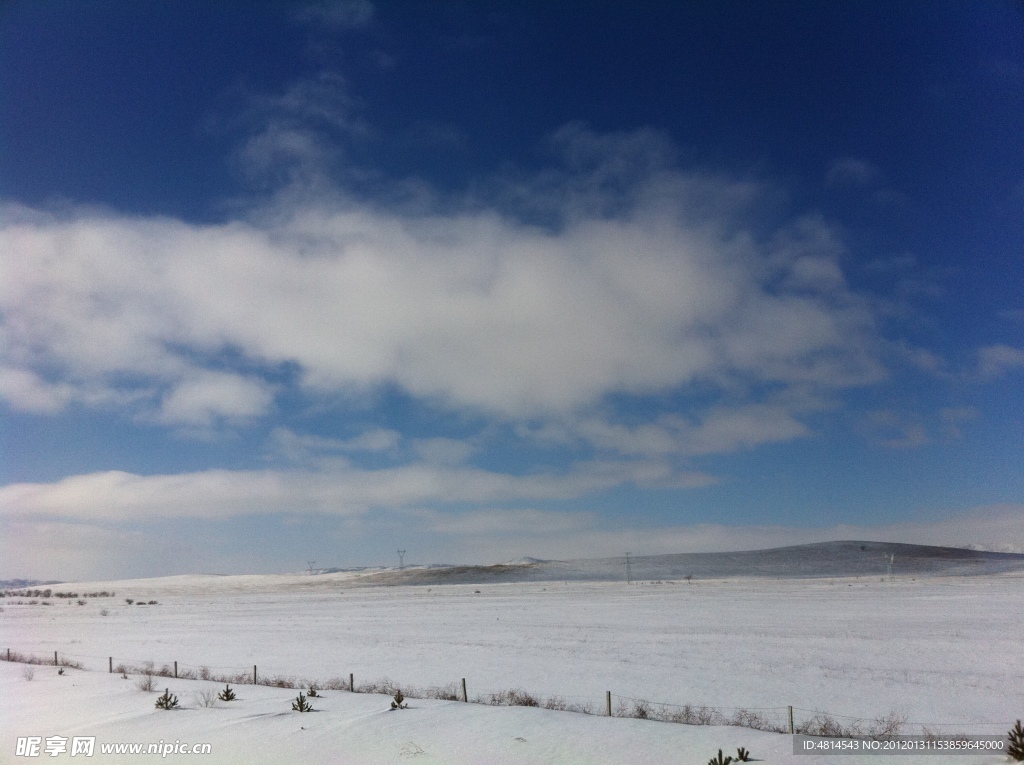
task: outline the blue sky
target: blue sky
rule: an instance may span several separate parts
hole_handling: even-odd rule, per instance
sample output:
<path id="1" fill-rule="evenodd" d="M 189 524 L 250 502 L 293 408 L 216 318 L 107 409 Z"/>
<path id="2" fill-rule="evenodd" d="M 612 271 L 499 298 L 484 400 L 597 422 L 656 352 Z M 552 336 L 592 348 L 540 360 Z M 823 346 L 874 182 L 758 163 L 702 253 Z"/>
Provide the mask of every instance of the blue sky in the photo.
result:
<path id="1" fill-rule="evenodd" d="M 5 3 L 0 26 L 0 577 L 72 578 L 285 571 L 318 566 L 396 565 L 399 548 L 410 562 L 471 562 L 744 549 L 845 537 L 1024 551 L 1024 151 L 1024 13 L 1018 3 L 424 3 L 40 2 Z"/>

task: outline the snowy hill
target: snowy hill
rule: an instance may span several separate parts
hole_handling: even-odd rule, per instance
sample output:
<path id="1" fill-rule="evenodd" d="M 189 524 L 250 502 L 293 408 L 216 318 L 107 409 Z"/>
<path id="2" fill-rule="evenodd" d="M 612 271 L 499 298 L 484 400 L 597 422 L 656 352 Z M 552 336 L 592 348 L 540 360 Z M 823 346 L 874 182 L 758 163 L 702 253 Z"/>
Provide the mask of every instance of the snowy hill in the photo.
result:
<path id="1" fill-rule="evenodd" d="M 891 558 L 893 576 L 974 576 L 1024 571 L 1024 555 L 932 546 L 860 541 L 837 541 L 742 552 L 673 554 L 653 556 L 630 556 L 630 577 L 636 581 L 679 580 L 690 576 L 693 580 L 747 577 L 787 578 L 887 577 Z M 495 565 L 455 566 L 426 569 L 385 570 L 359 577 L 359 585 L 424 585 L 561 581 L 617 581 L 626 579 L 625 557 L 564 561 L 519 561 Z"/>

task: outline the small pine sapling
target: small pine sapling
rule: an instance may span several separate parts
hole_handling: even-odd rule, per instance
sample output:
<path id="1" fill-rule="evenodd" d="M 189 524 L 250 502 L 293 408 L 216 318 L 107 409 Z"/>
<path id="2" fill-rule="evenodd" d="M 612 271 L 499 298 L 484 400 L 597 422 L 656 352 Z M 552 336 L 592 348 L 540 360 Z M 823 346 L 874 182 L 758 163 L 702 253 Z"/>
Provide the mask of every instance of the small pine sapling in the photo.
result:
<path id="1" fill-rule="evenodd" d="M 318 689 L 316 685 L 311 685 L 307 695 L 310 697 L 319 697 Z"/>
<path id="2" fill-rule="evenodd" d="M 1006 753 L 1014 760 L 1018 762 L 1024 762 L 1024 728 L 1022 728 L 1021 720 L 1017 719 L 1015 726 L 1009 732 L 1009 746 Z"/>
<path id="3" fill-rule="evenodd" d="M 708 765 L 729 765 L 733 762 L 733 758 L 730 756 L 723 757 L 722 749 L 719 749 L 717 758 L 713 758 L 709 761 Z"/>
<path id="4" fill-rule="evenodd" d="M 400 691 L 397 691 L 391 704 L 391 709 L 404 709 L 408 708 L 408 704 L 404 703 L 405 699 L 404 695 Z"/>
<path id="5" fill-rule="evenodd" d="M 292 702 L 292 707 L 293 711 L 304 712 L 308 712 L 315 711 L 307 701 L 306 696 L 301 693 L 297 697 L 296 701 Z"/>
<path id="6" fill-rule="evenodd" d="M 225 689 L 218 694 L 218 699 L 226 702 L 235 700 L 236 696 L 234 691 L 230 687 L 227 683 Z"/>
<path id="7" fill-rule="evenodd" d="M 60 669 L 59 667 L 57 674 L 59 675 L 63 675 L 64 673 L 64 669 L 62 666 Z"/>
<path id="8" fill-rule="evenodd" d="M 169 689 L 165 689 L 165 693 L 156 699 L 156 708 L 158 709 L 169 710 L 178 707 L 178 701 L 177 697 L 169 693 Z"/>
<path id="9" fill-rule="evenodd" d="M 741 746 L 737 751 L 736 762 L 750 762 L 750 752 Z"/>

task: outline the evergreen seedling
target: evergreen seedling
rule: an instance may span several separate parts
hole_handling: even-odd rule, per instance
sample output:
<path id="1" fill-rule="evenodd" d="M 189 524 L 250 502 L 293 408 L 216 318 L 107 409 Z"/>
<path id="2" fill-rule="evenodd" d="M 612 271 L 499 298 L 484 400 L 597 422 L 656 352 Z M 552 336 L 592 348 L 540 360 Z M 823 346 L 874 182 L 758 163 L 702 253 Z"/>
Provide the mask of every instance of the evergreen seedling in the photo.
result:
<path id="1" fill-rule="evenodd" d="M 391 709 L 406 709 L 408 705 L 404 703 L 405 698 L 400 690 L 395 694 L 393 702 L 391 704 Z"/>
<path id="2" fill-rule="evenodd" d="M 709 761 L 708 765 L 729 765 L 733 762 L 733 758 L 731 756 L 723 757 L 722 749 L 719 749 L 717 758 L 713 758 Z"/>
<path id="3" fill-rule="evenodd" d="M 225 689 L 219 693 L 217 698 L 225 702 L 235 700 L 236 696 L 234 692 L 227 683 Z"/>
<path id="4" fill-rule="evenodd" d="M 292 704 L 293 711 L 304 712 L 310 712 L 314 710 L 306 700 L 306 696 L 300 693 L 297 698 Z"/>
<path id="5" fill-rule="evenodd" d="M 746 762 L 750 761 L 750 752 L 741 746 L 737 751 L 736 762 Z"/>
<path id="6" fill-rule="evenodd" d="M 1009 732 L 1009 746 L 1006 753 L 1014 760 L 1018 762 L 1024 762 L 1024 729 L 1022 729 L 1021 720 L 1017 720 L 1015 725 Z"/>
<path id="7" fill-rule="evenodd" d="M 314 685 L 310 687 L 307 695 L 310 697 L 317 697 L 319 696 L 317 687 Z"/>
<path id="8" fill-rule="evenodd" d="M 170 694 L 169 689 L 165 689 L 165 693 L 156 699 L 156 708 L 158 709 L 169 710 L 178 707 L 178 701 L 177 697 Z"/>

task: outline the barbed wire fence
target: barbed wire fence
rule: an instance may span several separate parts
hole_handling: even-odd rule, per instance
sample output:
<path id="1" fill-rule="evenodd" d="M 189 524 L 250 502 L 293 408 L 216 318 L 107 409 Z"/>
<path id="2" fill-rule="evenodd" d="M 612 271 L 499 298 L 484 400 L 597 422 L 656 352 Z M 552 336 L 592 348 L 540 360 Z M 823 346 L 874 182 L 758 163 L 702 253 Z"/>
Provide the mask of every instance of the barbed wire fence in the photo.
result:
<path id="1" fill-rule="evenodd" d="M 415 686 L 398 682 L 386 677 L 357 683 L 354 672 L 322 678 L 303 678 L 292 673 L 263 670 L 256 665 L 221 665 L 185 663 L 176 660 L 162 662 L 56 651 L 52 654 L 8 648 L 0 653 L 0 661 L 33 665 L 46 665 L 88 671 L 105 671 L 125 677 L 156 677 L 296 689 L 312 689 L 393 696 L 400 691 L 408 699 L 436 699 L 496 706 L 519 706 L 602 716 L 639 719 L 688 725 L 735 726 L 770 732 L 830 737 L 862 736 L 880 739 L 908 733 L 933 734 L 957 734 L 962 728 L 1004 730 L 1014 723 L 916 722 L 894 711 L 876 718 L 859 717 L 791 706 L 757 707 L 730 707 L 664 702 L 606 692 L 603 703 L 592 698 L 560 695 L 542 696 L 517 688 L 468 692 L 466 679 L 436 686 Z"/>

